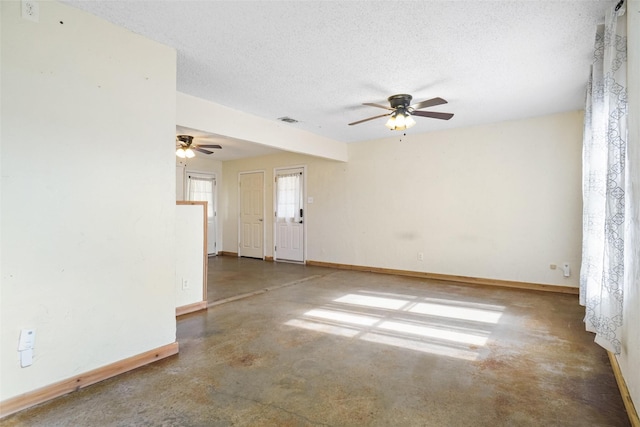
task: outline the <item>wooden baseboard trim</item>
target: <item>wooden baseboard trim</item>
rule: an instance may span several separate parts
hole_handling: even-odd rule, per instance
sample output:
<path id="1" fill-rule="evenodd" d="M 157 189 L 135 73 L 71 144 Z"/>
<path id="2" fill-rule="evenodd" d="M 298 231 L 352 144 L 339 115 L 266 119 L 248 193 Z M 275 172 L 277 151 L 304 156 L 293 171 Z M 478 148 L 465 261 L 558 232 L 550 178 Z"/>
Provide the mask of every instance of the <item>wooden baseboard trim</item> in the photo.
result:
<path id="1" fill-rule="evenodd" d="M 552 285 L 533 283 L 471 277 L 405 270 L 372 267 L 341 264 L 309 260 L 305 263 L 312 266 L 328 267 L 331 268 L 395 275 L 461 283 L 467 284 L 495 286 L 540 291 L 579 295 L 579 289 L 575 287 L 557 285 Z"/>
<path id="2" fill-rule="evenodd" d="M 615 378 L 617 383 L 632 427 L 640 427 L 640 418 L 636 410 L 628 389 L 620 368 L 617 358 L 613 353 L 608 351 L 609 358 Z"/>
<path id="3" fill-rule="evenodd" d="M 176 317 L 180 316 L 197 311 L 202 310 L 206 310 L 207 308 L 207 301 L 199 301 L 201 302 L 194 303 L 179 307 L 176 308 Z"/>
<path id="4" fill-rule="evenodd" d="M 1 418 L 36 405 L 118 375 L 173 355 L 177 354 L 179 350 L 178 341 L 122 360 L 70 378 L 12 398 L 0 402 L 0 418 Z"/>
<path id="5" fill-rule="evenodd" d="M 238 257 L 238 253 L 236 252 L 223 251 L 219 251 L 218 254 L 218 256 L 225 256 Z"/>

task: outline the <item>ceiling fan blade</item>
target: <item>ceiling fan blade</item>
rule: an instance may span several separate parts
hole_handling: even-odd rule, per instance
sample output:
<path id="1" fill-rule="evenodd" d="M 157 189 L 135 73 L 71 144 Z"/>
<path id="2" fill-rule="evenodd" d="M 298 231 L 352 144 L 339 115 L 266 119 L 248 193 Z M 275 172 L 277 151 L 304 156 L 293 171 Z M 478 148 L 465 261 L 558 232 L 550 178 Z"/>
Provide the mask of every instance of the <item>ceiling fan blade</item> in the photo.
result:
<path id="1" fill-rule="evenodd" d="M 449 120 L 455 115 L 451 113 L 434 112 L 428 111 L 415 111 L 411 113 L 411 115 L 416 116 L 426 117 L 444 120 Z"/>
<path id="2" fill-rule="evenodd" d="M 200 152 L 206 154 L 211 154 L 214 152 L 207 150 L 203 149 L 197 146 L 193 146 L 192 149 Z"/>
<path id="3" fill-rule="evenodd" d="M 386 113 L 388 114 L 384 114 L 372 117 L 358 121 L 354 122 L 348 124 L 349 126 L 358 124 L 375 119 L 391 115 L 393 113 Z"/>
<path id="4" fill-rule="evenodd" d="M 438 105 L 446 104 L 448 102 L 447 101 L 441 98 L 438 97 L 427 100 L 412 105 L 409 107 L 415 110 Z"/>
<path id="5" fill-rule="evenodd" d="M 372 103 L 365 103 L 361 104 L 364 105 L 376 107 L 385 109 L 389 110 L 393 110 L 393 108 L 388 107 L 390 106 L 385 106 L 380 104 Z"/>
<path id="6" fill-rule="evenodd" d="M 198 144 L 197 147 L 204 148 L 222 149 L 222 146 L 220 145 L 215 144 L 209 145 Z"/>

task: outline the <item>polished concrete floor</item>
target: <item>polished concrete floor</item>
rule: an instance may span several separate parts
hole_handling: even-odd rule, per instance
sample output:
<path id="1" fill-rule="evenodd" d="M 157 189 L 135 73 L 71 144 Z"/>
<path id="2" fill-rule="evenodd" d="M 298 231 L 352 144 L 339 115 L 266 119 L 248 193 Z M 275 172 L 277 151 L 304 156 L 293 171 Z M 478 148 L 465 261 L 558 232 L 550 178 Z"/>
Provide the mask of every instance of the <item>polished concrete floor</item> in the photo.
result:
<path id="1" fill-rule="evenodd" d="M 256 259 L 225 256 L 210 256 L 209 260 L 207 293 L 209 303 L 213 305 L 241 296 L 250 296 L 262 291 L 272 290 L 281 287 L 291 285 L 329 273 L 332 271 L 324 268 L 291 263 L 273 262 L 266 262 Z"/>
<path id="2" fill-rule="evenodd" d="M 494 288 L 485 288 L 359 272 L 344 271 L 221 257 L 210 262 L 211 288 L 233 285 L 238 277 L 256 276 L 255 290 L 264 288 L 267 281 L 272 290 L 185 316 L 178 320 L 180 354 L 0 420 L 2 426 L 623 426 L 629 424 L 605 351 L 593 343 L 593 336 L 585 332 L 577 296 Z"/>

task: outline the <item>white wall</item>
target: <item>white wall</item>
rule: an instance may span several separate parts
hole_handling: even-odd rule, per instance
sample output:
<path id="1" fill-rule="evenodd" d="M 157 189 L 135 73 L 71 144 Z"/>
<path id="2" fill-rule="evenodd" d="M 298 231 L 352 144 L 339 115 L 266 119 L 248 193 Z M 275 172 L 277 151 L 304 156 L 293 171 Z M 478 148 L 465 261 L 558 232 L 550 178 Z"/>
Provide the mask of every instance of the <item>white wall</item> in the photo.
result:
<path id="1" fill-rule="evenodd" d="M 203 292 L 204 282 L 204 224 L 206 213 L 202 205 L 176 205 L 176 235 L 175 258 L 176 262 L 175 278 L 176 308 L 199 302 L 205 300 Z"/>
<path id="2" fill-rule="evenodd" d="M 225 195 L 229 202 L 223 223 L 226 233 L 224 250 L 237 252 L 237 172 L 263 168 L 266 172 L 266 212 L 272 212 L 272 168 L 307 163 L 307 196 L 314 197 L 314 203 L 306 206 L 308 260 L 557 285 L 577 286 L 581 243 L 581 157 L 582 115 L 579 111 L 556 115 L 441 132 L 399 137 L 349 144 L 349 163 L 334 162 L 306 156 L 278 155 L 224 163 Z M 566 260 L 574 267 L 571 278 L 563 278 L 561 269 L 550 270 L 550 263 L 559 265 Z M 272 218 L 267 214 L 267 255 L 272 255 Z M 424 261 L 417 261 L 418 252 L 424 253 Z"/>
<path id="3" fill-rule="evenodd" d="M 39 2 L 40 23 L 34 23 L 20 18 L 20 2 L 2 1 L 2 12 L 2 81 L 1 106 L 2 212 L 0 401 L 176 341 L 174 275 L 175 203 L 175 51 L 57 2 Z M 36 328 L 35 357 L 32 367 L 19 368 L 17 345 L 20 329 Z"/>
<path id="4" fill-rule="evenodd" d="M 618 359 L 622 371 L 637 411 L 640 411 L 640 266 L 638 262 L 640 258 L 640 1 L 627 1 L 628 59 L 627 71 L 628 85 L 629 118 L 628 137 L 628 159 L 627 163 L 628 171 L 633 178 L 633 184 L 632 194 L 634 202 L 632 207 L 633 217 L 629 219 L 628 224 L 634 223 L 635 227 L 635 234 L 632 242 L 627 247 L 626 259 L 635 259 L 635 270 L 627 269 L 627 285 L 625 289 L 623 315 L 622 352 Z M 628 252 L 632 247 L 634 252 Z"/>

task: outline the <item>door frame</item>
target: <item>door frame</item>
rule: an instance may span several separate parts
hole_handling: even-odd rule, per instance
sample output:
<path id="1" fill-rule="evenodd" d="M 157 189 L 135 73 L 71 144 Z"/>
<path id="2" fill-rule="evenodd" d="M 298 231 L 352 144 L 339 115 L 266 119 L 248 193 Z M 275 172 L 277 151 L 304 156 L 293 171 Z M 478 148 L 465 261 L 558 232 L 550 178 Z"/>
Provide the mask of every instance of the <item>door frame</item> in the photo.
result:
<path id="1" fill-rule="evenodd" d="M 262 215 L 263 219 L 262 224 L 262 244 L 263 248 L 262 253 L 262 259 L 265 260 L 266 242 L 266 228 L 265 224 L 266 220 L 265 211 L 266 208 L 265 203 L 266 170 L 253 170 L 251 171 L 244 171 L 238 172 L 237 187 L 237 195 L 238 199 L 237 206 L 238 211 L 237 224 L 237 248 L 238 252 L 236 256 L 241 257 L 242 235 L 242 225 L 241 221 L 242 211 L 242 198 L 240 182 L 241 184 L 241 176 L 250 174 L 259 173 L 263 174 L 262 197 Z"/>
<path id="2" fill-rule="evenodd" d="M 215 182 L 213 194 L 214 211 L 215 243 L 215 251 L 212 255 L 217 255 L 219 251 L 218 243 L 220 242 L 219 236 L 220 230 L 217 213 L 218 209 L 218 180 L 215 172 L 197 170 L 193 169 L 187 169 L 185 165 L 184 171 L 183 186 L 183 199 L 187 199 L 189 195 L 188 191 L 189 182 L 188 178 L 189 174 L 193 174 L 195 176 L 199 176 L 207 178 L 212 178 Z"/>
<path id="3" fill-rule="evenodd" d="M 306 265 L 307 253 L 307 225 L 308 221 L 307 200 L 307 164 L 302 165 L 284 166 L 273 168 L 273 175 L 274 182 L 273 189 L 273 205 L 274 217 L 272 217 L 273 227 L 273 237 L 272 241 L 273 257 L 274 261 L 277 261 L 277 252 L 275 248 L 277 240 L 277 224 L 275 218 L 277 206 L 277 175 L 278 171 L 282 171 L 296 169 L 303 169 L 303 184 L 302 188 L 303 212 L 303 258 L 302 263 Z M 287 260 L 281 260 L 284 262 Z"/>

